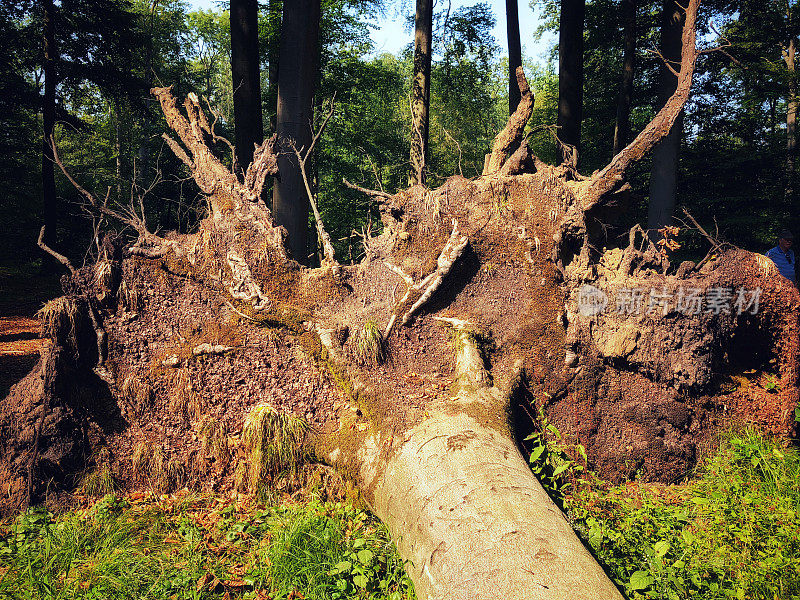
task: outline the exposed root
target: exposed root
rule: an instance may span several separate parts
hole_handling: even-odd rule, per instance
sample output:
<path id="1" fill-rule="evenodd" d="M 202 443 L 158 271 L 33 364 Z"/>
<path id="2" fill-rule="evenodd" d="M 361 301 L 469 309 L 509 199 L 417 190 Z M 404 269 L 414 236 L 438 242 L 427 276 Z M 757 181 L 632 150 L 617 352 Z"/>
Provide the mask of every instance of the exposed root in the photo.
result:
<path id="1" fill-rule="evenodd" d="M 409 287 L 403 297 L 395 308 L 388 323 L 383 337 L 387 339 L 396 324 L 398 313 L 415 294 L 420 294 L 418 298 L 404 314 L 401 321 L 403 325 L 407 325 L 416 312 L 424 305 L 441 285 L 444 279 L 448 275 L 457 259 L 461 256 L 468 242 L 468 237 L 460 235 L 457 221 L 453 219 L 453 229 L 437 261 L 437 269 L 419 282 Z M 392 270 L 400 275 L 408 283 L 411 278 L 403 273 L 399 268 L 390 266 Z"/>
<path id="2" fill-rule="evenodd" d="M 521 142 L 525 126 L 533 110 L 534 97 L 525 77 L 522 67 L 517 67 L 516 72 L 517 81 L 521 94 L 521 99 L 515 111 L 511 116 L 503 130 L 497 135 L 493 143 L 492 151 L 487 157 L 482 175 L 489 175 L 499 171 L 512 149 Z"/>
<path id="3" fill-rule="evenodd" d="M 262 291 L 254 279 L 247 263 L 238 253 L 231 249 L 227 252 L 227 262 L 230 269 L 233 280 L 232 284 L 227 288 L 232 297 L 252 305 L 255 311 L 260 311 L 269 310 L 272 305 L 271 301 Z"/>

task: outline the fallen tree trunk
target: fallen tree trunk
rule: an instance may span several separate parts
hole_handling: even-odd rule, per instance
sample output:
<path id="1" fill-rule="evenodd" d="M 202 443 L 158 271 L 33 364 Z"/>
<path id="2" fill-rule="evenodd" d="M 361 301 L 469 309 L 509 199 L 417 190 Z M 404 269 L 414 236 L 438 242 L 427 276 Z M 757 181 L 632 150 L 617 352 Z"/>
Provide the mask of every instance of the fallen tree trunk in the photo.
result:
<path id="1" fill-rule="evenodd" d="M 148 487 L 162 493 L 182 486 L 255 492 L 297 469 L 302 442 L 352 480 L 392 532 L 421 598 L 615 598 L 620 597 L 528 470 L 518 448 L 533 424 L 525 415 L 540 407 L 571 442 L 586 445 L 590 466 L 606 477 L 678 481 L 693 467 L 702 448 L 730 419 L 747 418 L 786 433 L 797 401 L 798 295 L 765 258 L 738 249 L 718 250 L 705 264 L 671 269 L 664 255 L 633 229 L 627 245 L 616 249 L 594 224 L 606 205 L 625 200 L 624 171 L 667 132 L 688 93 L 687 83 L 650 126 L 604 169 L 586 179 L 567 166 L 551 167 L 534 158 L 521 139 L 528 102 L 500 135 L 486 175 L 473 181 L 454 176 L 436 191 L 417 186 L 392 196 L 379 195 L 384 231 L 365 241 L 366 259 L 352 267 L 329 261 L 320 270 L 301 267 L 286 253 L 285 234 L 259 199 L 265 176 L 276 174 L 272 139 L 259 148 L 242 182 L 205 145 L 209 124 L 191 96 L 180 110 L 168 87 L 153 90 L 180 142 L 169 141 L 208 198 L 211 212 L 195 234 L 162 238 L 147 231 L 143 219 L 120 214 L 82 190 L 97 211 L 124 218 L 140 235 L 123 257 L 113 242 L 96 266 L 79 269 L 65 281 L 69 313 L 59 308 L 49 334 L 59 352 L 48 354 L 47 412 L 42 421 L 42 386 L 36 372 L 15 387 L 4 403 L 0 426 L 2 510 L 19 507 L 31 472 L 33 500 L 72 490 L 94 468 L 107 468 L 124 488 Z M 775 364 L 772 390 L 726 389 L 724 375 Z M 89 312 L 95 306 L 107 338 L 107 357 L 98 351 Z M 689 5 L 684 43 L 693 50 L 697 0 Z M 697 51 L 685 51 L 680 81 L 690 81 Z M 29 469 L 34 437 L 39 462 Z M 760 289 L 758 310 L 751 304 Z"/>

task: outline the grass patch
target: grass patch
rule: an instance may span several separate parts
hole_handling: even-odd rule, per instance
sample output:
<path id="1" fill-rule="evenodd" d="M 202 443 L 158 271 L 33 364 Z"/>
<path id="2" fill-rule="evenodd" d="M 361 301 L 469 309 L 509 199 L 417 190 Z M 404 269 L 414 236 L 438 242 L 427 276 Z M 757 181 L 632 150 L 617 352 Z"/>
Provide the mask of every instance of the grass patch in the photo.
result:
<path id="1" fill-rule="evenodd" d="M 311 501 L 303 504 L 269 507 L 237 505 L 232 499 L 174 495 L 160 498 L 138 494 L 125 499 L 109 495 L 87 508 L 56 517 L 40 509 L 28 511 L 0 531 L 0 598 L 49 600 L 54 598 L 121 600 L 207 599 L 222 598 L 335 600 L 347 598 L 373 598 L 377 600 L 414 599 L 414 592 L 384 526 L 369 514 L 345 504 Z"/>
<path id="2" fill-rule="evenodd" d="M 752 430 L 746 430 L 726 436 L 719 453 L 706 464 L 698 479 L 684 486 L 628 485 L 609 487 L 597 482 L 579 487 L 567 500 L 568 512 L 575 528 L 591 546 L 607 571 L 632 600 L 701 598 L 705 600 L 728 599 L 760 599 L 767 600 L 800 598 L 800 455 L 795 448 L 784 449 L 776 442 Z"/>
<path id="3" fill-rule="evenodd" d="M 292 478 L 296 477 L 305 457 L 304 443 L 308 425 L 303 419 L 276 409 L 267 404 L 258 404 L 246 415 L 242 435 L 242 443 L 249 459 L 249 467 L 247 475 L 237 474 L 237 479 L 247 479 L 252 493 L 260 493 L 275 479 L 282 476 Z"/>

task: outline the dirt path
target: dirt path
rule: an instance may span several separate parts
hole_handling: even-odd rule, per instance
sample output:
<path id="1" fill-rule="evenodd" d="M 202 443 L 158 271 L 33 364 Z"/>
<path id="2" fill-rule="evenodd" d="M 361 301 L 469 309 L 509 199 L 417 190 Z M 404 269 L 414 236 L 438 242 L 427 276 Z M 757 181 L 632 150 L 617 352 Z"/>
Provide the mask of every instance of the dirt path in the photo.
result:
<path id="1" fill-rule="evenodd" d="M 38 360 L 39 352 L 45 341 L 39 338 L 39 322 L 34 318 L 18 316 L 5 316 L 0 318 L 0 398 L 5 396 L 12 385 L 24 377 Z"/>

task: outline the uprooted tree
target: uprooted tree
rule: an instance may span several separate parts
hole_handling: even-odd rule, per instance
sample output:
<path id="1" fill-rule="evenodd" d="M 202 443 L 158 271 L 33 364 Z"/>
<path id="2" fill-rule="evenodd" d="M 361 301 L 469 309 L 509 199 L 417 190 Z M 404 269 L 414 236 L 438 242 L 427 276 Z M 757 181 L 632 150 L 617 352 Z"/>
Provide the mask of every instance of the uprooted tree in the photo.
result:
<path id="1" fill-rule="evenodd" d="M 586 178 L 569 165 L 548 166 L 532 155 L 522 135 L 534 99 L 520 68 L 521 101 L 487 157 L 483 176 L 472 181 L 456 176 L 434 191 L 419 185 L 394 195 L 367 190 L 381 206 L 383 233 L 364 238 L 365 258 L 356 265 L 338 265 L 328 245 L 321 268 L 303 268 L 288 254 L 285 234 L 259 199 L 265 178 L 277 173 L 274 138 L 259 146 L 242 181 L 208 149 L 214 133 L 194 95 L 180 108 L 169 87 L 153 90 L 177 139 L 165 137 L 208 199 L 210 213 L 193 235 L 153 235 L 136 211 L 119 212 L 78 186 L 92 209 L 121 220 L 139 234 L 133 245 L 107 235 L 96 264 L 78 269 L 41 242 L 71 270 L 64 280 L 65 296 L 43 308 L 43 327 L 51 340 L 35 370 L 10 391 L 0 418 L 0 501 L 5 511 L 67 493 L 100 472 L 129 488 L 147 486 L 163 492 L 183 486 L 254 491 L 308 451 L 354 483 L 392 533 L 421 598 L 616 598 L 620 596 L 532 475 L 517 442 L 534 426 L 541 409 L 568 439 L 587 447 L 589 466 L 611 478 L 637 477 L 668 482 L 681 480 L 723 424 L 748 417 L 777 432 L 787 432 L 797 399 L 798 295 L 766 258 L 717 243 L 703 263 L 673 266 L 637 227 L 616 248 L 602 226 L 626 203 L 625 171 L 668 132 L 687 98 L 696 59 L 695 22 L 699 0 L 688 5 L 678 90 L 654 119 L 607 167 Z M 726 386 L 720 376 L 766 365 L 774 369 L 774 388 L 756 396 Z"/>

